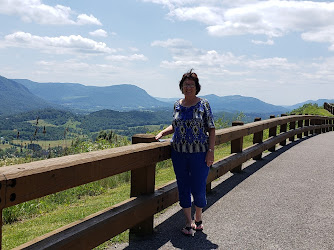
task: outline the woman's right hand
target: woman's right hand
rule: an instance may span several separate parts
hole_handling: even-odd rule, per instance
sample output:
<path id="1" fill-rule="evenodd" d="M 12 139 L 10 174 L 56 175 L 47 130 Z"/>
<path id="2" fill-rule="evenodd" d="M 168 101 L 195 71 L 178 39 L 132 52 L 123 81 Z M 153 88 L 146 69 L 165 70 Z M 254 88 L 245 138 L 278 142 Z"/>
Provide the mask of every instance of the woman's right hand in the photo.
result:
<path id="1" fill-rule="evenodd" d="M 158 141 L 162 136 L 163 138 L 162 132 L 159 132 L 155 137 L 155 139 Z"/>
<path id="2" fill-rule="evenodd" d="M 172 125 L 169 126 L 160 132 L 155 136 L 155 138 L 157 141 L 162 137 L 170 134 L 174 132 L 174 129 Z"/>

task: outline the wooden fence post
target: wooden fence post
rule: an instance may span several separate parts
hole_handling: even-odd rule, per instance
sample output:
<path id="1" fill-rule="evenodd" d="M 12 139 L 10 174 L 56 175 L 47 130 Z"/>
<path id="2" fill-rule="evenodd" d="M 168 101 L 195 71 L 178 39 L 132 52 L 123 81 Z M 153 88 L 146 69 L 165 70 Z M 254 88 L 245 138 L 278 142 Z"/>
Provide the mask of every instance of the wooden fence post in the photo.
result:
<path id="1" fill-rule="evenodd" d="M 277 134 L 277 126 L 273 126 L 275 127 L 269 128 L 269 137 L 275 137 Z M 268 151 L 273 152 L 275 152 L 275 146 L 277 145 L 274 145 L 274 146 L 268 149 Z M 271 119 L 275 118 L 275 115 L 271 115 L 270 118 Z"/>
<path id="2" fill-rule="evenodd" d="M 309 119 L 305 119 L 304 126 L 309 126 L 310 124 L 310 120 Z M 304 134 L 304 136 L 308 136 L 309 132 L 307 131 L 305 131 Z M 304 114 L 307 115 L 309 114 Z"/>
<path id="3" fill-rule="evenodd" d="M 236 139 L 231 141 L 231 153 L 237 153 L 242 152 L 243 148 L 243 137 Z M 242 168 L 242 164 L 236 167 L 231 170 L 232 173 L 236 173 L 241 172 Z M 245 124 L 241 121 L 234 121 L 233 123 L 232 121 L 232 126 L 240 126 Z"/>
<path id="4" fill-rule="evenodd" d="M 298 120 L 298 128 L 302 128 L 303 126 L 303 120 Z M 303 136 L 302 132 L 301 134 L 300 132 L 298 135 L 297 133 L 297 138 L 301 139 Z"/>
<path id="5" fill-rule="evenodd" d="M 324 125 L 326 124 L 326 119 L 324 118 L 322 119 L 321 120 L 321 124 Z M 326 132 L 326 128 L 322 128 L 322 133 L 325 133 Z"/>
<path id="6" fill-rule="evenodd" d="M 155 189 L 155 170 L 157 164 L 153 163 L 143 168 L 135 169 L 131 171 L 131 186 L 130 197 L 134 197 L 146 194 L 154 193 Z M 153 225 L 154 220 L 154 216 L 151 216 L 134 227 L 130 229 L 130 237 L 134 235 L 138 236 L 142 236 L 149 235 L 153 233 L 154 223 Z M 154 135 L 148 134 L 137 134 L 132 137 L 132 144 L 156 142 Z"/>
<path id="7" fill-rule="evenodd" d="M 320 125 L 322 124 L 322 120 L 320 119 L 316 119 L 315 124 L 319 126 Z M 322 129 L 321 128 L 317 128 L 315 131 L 316 134 L 321 134 L 322 133 Z"/>
<path id="8" fill-rule="evenodd" d="M 255 133 L 254 132 L 253 139 L 253 144 L 260 143 L 264 142 L 263 141 L 263 129 L 262 131 Z M 253 160 L 261 160 L 262 158 L 262 153 L 259 153 L 261 154 L 255 156 L 254 158 L 253 156 Z M 261 119 L 262 118 L 258 117 L 254 119 L 254 122 L 259 121 L 261 121 Z"/>
<path id="9" fill-rule="evenodd" d="M 291 121 L 289 125 L 289 129 L 292 130 L 294 130 L 296 125 L 296 122 L 295 121 Z M 295 136 L 293 136 L 289 138 L 289 141 L 293 142 L 295 138 Z M 290 114 L 293 115 L 295 114 Z"/>
<path id="10" fill-rule="evenodd" d="M 287 123 L 283 124 L 280 126 L 280 133 L 284 133 L 287 132 Z M 286 139 L 284 139 L 284 140 L 280 142 L 281 147 L 282 146 L 285 146 L 286 144 Z M 288 115 L 284 114 L 281 114 L 281 117 L 285 117 Z"/>
<path id="11" fill-rule="evenodd" d="M 0 182 L 0 250 L 2 249 L 2 241 L 3 233 L 2 235 L 3 229 L 2 231 L 3 223 L 3 209 L 5 206 L 6 200 L 7 182 L 5 177 L 3 175 L 1 178 L 2 180 Z M 13 184 L 12 185 L 13 187 Z"/>
<path id="12" fill-rule="evenodd" d="M 314 126 L 315 125 L 315 121 L 312 117 L 312 119 L 310 119 L 310 126 Z M 314 134 L 314 129 L 313 129 L 309 131 L 311 135 Z"/>
<path id="13" fill-rule="evenodd" d="M 0 249 L 2 249 L 2 235 L 3 237 L 2 233 L 3 219 L 2 220 L 3 214 L 3 210 L 1 207 L 0 212 L 0 224 L 1 222 L 0 227 Z"/>

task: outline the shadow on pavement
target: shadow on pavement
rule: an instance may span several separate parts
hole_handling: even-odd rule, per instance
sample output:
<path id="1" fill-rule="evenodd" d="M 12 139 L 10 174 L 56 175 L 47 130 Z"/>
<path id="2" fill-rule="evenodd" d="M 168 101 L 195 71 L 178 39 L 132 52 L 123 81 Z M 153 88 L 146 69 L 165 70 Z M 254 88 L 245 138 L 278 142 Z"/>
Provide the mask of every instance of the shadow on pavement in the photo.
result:
<path id="1" fill-rule="evenodd" d="M 182 235 L 180 230 L 184 225 L 184 220 L 183 211 L 181 210 L 174 214 L 156 227 L 153 235 L 143 238 L 130 238 L 129 245 L 123 249 L 131 250 L 132 249 L 157 249 L 162 248 L 166 243 L 170 242 L 174 248 L 181 249 L 218 249 L 219 246 L 207 239 L 205 232 L 196 232 L 195 237 L 187 236 Z M 243 181 L 255 173 L 271 161 L 292 147 L 311 137 L 306 137 L 290 143 L 283 147 L 278 148 L 275 152 L 263 154 L 263 160 L 256 161 L 247 166 L 239 173 L 233 175 L 216 186 L 212 190 L 207 196 L 207 205 L 203 211 L 204 212 L 212 206 L 216 202 L 223 197 Z M 165 250 L 169 247 L 165 246 Z"/>

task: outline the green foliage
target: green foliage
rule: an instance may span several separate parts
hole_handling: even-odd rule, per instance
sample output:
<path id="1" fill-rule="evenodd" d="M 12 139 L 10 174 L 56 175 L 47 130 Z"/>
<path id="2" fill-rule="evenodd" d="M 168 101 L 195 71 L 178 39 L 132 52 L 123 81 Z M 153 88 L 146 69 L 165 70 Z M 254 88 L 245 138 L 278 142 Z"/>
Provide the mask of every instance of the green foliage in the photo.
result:
<path id="1" fill-rule="evenodd" d="M 308 103 L 309 104 L 304 104 L 303 106 L 293 110 L 288 114 L 305 114 L 314 115 L 329 116 L 333 116 L 333 115 L 322 107 L 319 107 L 318 104 Z"/>
<path id="2" fill-rule="evenodd" d="M 50 221 L 54 220 L 53 215 L 58 218 L 57 212 L 61 210 L 72 210 L 71 215 L 68 215 L 68 211 L 61 211 L 62 216 L 58 219 L 66 224 L 68 219 L 74 221 L 83 217 L 90 212 L 91 206 L 85 203 L 92 197 L 99 196 L 94 202 L 98 202 L 103 197 L 108 195 L 107 199 L 112 199 L 112 204 L 117 203 L 124 199 L 128 198 L 128 193 L 118 188 L 125 186 L 129 189 L 130 172 L 126 172 L 118 175 L 67 190 L 38 199 L 13 206 L 3 210 L 3 221 L 5 225 L 5 232 L 9 227 L 17 228 L 17 221 L 23 222 L 33 219 L 37 221 L 42 219 L 47 216 L 51 217 Z M 85 118 L 73 116 L 69 113 L 66 119 L 57 114 L 58 110 L 54 112 L 50 110 L 49 115 L 43 117 L 47 131 L 53 126 L 61 128 L 64 139 L 64 128 L 73 139 L 69 139 L 72 143 L 66 148 L 58 147 L 50 148 L 48 157 L 55 157 L 59 156 L 93 151 L 122 146 L 130 144 L 128 137 L 121 136 L 108 126 L 116 126 L 119 121 L 118 127 L 125 130 L 128 128 L 122 126 L 123 121 L 127 124 L 135 124 L 136 122 L 130 122 L 126 119 L 133 119 L 137 116 L 137 127 L 133 126 L 132 129 L 142 129 L 147 131 L 148 127 L 138 125 L 146 120 L 147 125 L 153 119 L 157 118 L 160 114 L 151 114 L 154 112 L 142 112 L 136 113 L 126 112 L 113 120 L 108 122 L 115 113 L 106 111 L 100 113 L 96 113 L 90 117 L 85 116 Z M 6 165 L 17 164 L 43 158 L 45 154 L 38 155 L 36 151 L 32 153 L 28 147 L 21 152 L 14 146 L 4 150 L 0 150 L 0 165 Z M 156 173 L 156 185 L 159 186 L 171 180 L 175 179 L 171 159 L 157 163 Z M 217 129 L 222 128 L 229 127 L 232 121 L 248 119 L 243 113 L 237 113 L 232 116 L 223 115 L 215 121 Z M 216 159 L 224 157 L 230 154 L 230 142 L 216 147 L 215 154 Z M 21 119 L 17 116 L 17 121 L 33 128 L 29 133 L 34 132 L 37 123 L 31 121 L 36 120 L 36 112 L 30 116 Z M 81 132 L 90 130 L 86 127 L 82 126 L 85 122 L 95 133 L 94 140 L 87 140 L 87 138 L 76 136 L 74 132 Z M 308 104 L 292 112 L 311 113 L 310 108 L 318 111 L 322 109 L 316 105 Z M 154 128 L 162 130 L 170 121 L 164 117 L 159 117 L 161 118 Z M 9 238 L 14 238 L 14 233 L 21 240 L 22 236 L 14 229 L 10 233 L 4 233 L 4 239 Z M 244 147 L 252 145 L 252 136 L 246 136 L 244 139 Z M 17 124 L 14 118 L 0 122 L 0 126 L 6 124 Z M 101 130 L 94 130 L 94 126 L 102 126 L 104 121 L 108 124 Z M 115 241 L 124 241 L 126 236 L 122 235 L 115 238 Z M 54 225 L 51 223 L 46 225 L 48 231 L 53 230 Z M 13 243 L 9 244 L 9 248 L 16 246 L 18 241 L 12 239 Z M 264 130 L 264 139 L 268 138 L 268 130 Z M 34 238 L 43 232 L 39 231 L 34 233 Z M 94 210 L 100 210 L 95 204 Z M 24 156 L 25 151 L 31 153 Z M 83 203 L 82 208 L 76 206 Z M 110 202 L 104 206 L 106 207 L 110 206 Z M 153 134 L 157 133 L 156 129 Z M 162 119 L 166 119 L 165 123 Z"/>
<path id="3" fill-rule="evenodd" d="M 245 117 L 246 119 L 246 115 L 242 112 L 238 112 L 231 116 L 227 117 L 226 114 L 227 113 L 223 113 L 220 118 L 216 119 L 215 122 L 216 129 L 220 129 L 230 127 L 233 121 L 244 121 L 246 124 Z"/>
<path id="4" fill-rule="evenodd" d="M 28 218 L 48 212 L 60 205 L 69 205 L 84 196 L 95 196 L 105 192 L 107 189 L 114 188 L 120 185 L 120 184 L 129 182 L 130 178 L 130 172 L 126 172 L 121 174 L 91 183 L 90 183 L 54 194 L 52 194 L 43 198 L 30 201 L 7 208 L 3 210 L 3 221 L 5 224 Z M 100 135 L 106 135 L 106 138 L 100 138 L 94 142 L 81 140 L 79 139 L 75 140 L 71 146 L 65 149 L 65 151 L 60 151 L 62 155 L 57 155 L 53 154 L 53 156 L 57 156 L 87 152 L 122 146 L 128 145 L 130 142 L 124 137 L 118 136 L 111 131 L 107 133 L 101 130 Z M 21 162 L 12 161 L 13 164 L 23 163 L 25 159 L 21 158 Z M 30 158 L 26 158 L 29 163 L 32 159 Z"/>
<path id="5" fill-rule="evenodd" d="M 94 141 L 97 136 L 97 132 L 104 130 L 113 130 L 118 134 L 130 137 L 134 134 L 139 133 L 145 133 L 150 130 L 146 126 L 151 125 L 160 126 L 164 124 L 171 124 L 171 112 L 162 110 L 154 112 L 142 111 L 121 112 L 109 110 L 104 110 L 92 113 L 88 115 L 75 115 L 70 112 L 63 111 L 52 109 L 46 109 L 44 110 L 34 111 L 8 116 L 4 119 L 0 119 L 0 136 L 5 138 L 5 140 L 10 141 L 18 138 L 18 132 L 20 140 L 28 140 L 32 142 L 42 140 L 51 140 L 74 139 L 83 134 L 90 136 L 94 136 Z"/>
<path id="6" fill-rule="evenodd" d="M 1 99 L 0 107 L 1 105 L 0 111 L 0 115 L 4 115 L 12 113 L 25 112 L 29 110 L 46 108 L 51 105 L 47 103 L 47 102 L 36 96 L 31 93 L 27 88 L 20 84 L 14 81 L 5 78 L 0 75 L 0 101 Z"/>
<path id="7" fill-rule="evenodd" d="M 82 128 L 87 131 L 92 132 L 99 130 L 111 129 L 116 130 L 124 130 L 135 127 L 147 125 L 171 124 L 171 111 L 148 112 L 150 111 L 138 111 L 122 112 L 110 110 L 101 110 L 90 114 L 85 116 L 82 120 Z"/>

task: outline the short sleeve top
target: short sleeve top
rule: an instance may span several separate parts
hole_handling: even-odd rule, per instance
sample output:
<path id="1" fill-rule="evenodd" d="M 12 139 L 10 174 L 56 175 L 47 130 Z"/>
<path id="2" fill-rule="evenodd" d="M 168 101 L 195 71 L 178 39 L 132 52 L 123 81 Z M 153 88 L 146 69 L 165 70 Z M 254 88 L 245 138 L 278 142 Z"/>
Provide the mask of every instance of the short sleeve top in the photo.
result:
<path id="1" fill-rule="evenodd" d="M 208 132 L 210 128 L 215 128 L 214 120 L 211 109 L 209 103 L 206 99 L 200 98 L 199 102 L 193 106 L 189 107 L 185 107 L 180 104 L 181 99 L 175 102 L 174 105 L 173 120 L 172 125 L 174 129 L 174 134 L 171 143 L 172 146 L 175 151 L 183 153 L 187 153 L 206 152 L 209 146 L 209 137 Z"/>

